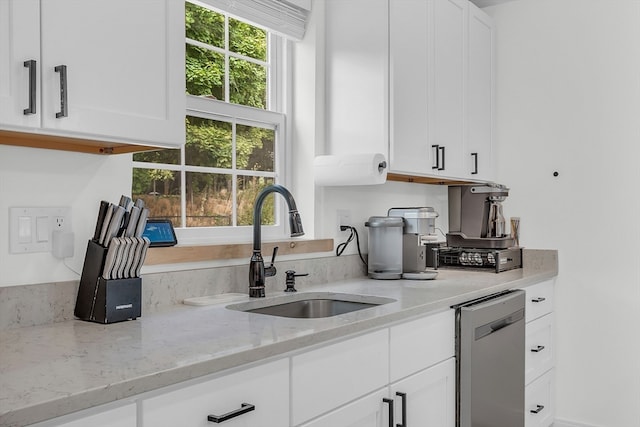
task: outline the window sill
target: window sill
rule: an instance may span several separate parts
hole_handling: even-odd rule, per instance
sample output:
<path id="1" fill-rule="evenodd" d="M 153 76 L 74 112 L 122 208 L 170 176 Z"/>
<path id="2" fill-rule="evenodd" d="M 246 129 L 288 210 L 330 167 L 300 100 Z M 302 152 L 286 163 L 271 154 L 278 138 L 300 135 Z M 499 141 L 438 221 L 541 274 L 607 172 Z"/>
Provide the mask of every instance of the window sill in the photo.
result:
<path id="1" fill-rule="evenodd" d="M 251 257 L 253 244 L 240 244 L 202 245 L 149 248 L 144 265 L 148 266 L 155 265 L 188 263 L 217 260 L 226 260 Z M 278 255 L 295 255 L 322 252 L 333 252 L 334 244 L 333 239 L 297 240 L 293 240 L 270 242 L 263 242 L 262 247 L 263 254 L 271 255 L 274 246 L 279 246 Z"/>

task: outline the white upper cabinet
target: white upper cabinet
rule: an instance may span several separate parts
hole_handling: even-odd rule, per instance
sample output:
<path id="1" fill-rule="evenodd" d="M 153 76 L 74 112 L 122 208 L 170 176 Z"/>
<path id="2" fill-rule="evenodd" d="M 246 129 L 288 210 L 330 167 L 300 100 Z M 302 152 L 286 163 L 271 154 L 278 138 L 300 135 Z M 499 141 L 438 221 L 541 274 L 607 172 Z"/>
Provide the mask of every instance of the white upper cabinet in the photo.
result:
<path id="1" fill-rule="evenodd" d="M 36 128 L 40 126 L 40 114 L 41 108 L 39 108 L 40 90 L 39 78 L 40 54 L 39 0 L 0 0 L 0 124 L 5 125 Z"/>
<path id="2" fill-rule="evenodd" d="M 0 74 L 0 97 L 12 97 L 11 111 L 0 111 L 0 128 L 85 139 L 162 146 L 181 146 L 184 142 L 185 95 L 184 90 L 184 3 L 179 1 L 135 0 L 104 1 L 100 0 L 76 0 L 18 1 L 0 0 L 0 9 L 14 12 L 0 14 L 3 26 L 0 32 L 0 54 L 3 58 Z M 27 69 L 22 62 L 32 58 L 37 61 L 36 117 L 23 118 L 24 94 L 28 93 Z M 26 14 L 23 2 L 32 5 Z M 9 58 L 10 65 L 5 63 L 4 58 Z"/>
<path id="3" fill-rule="evenodd" d="M 493 94 L 494 84 L 493 61 L 494 28 L 492 19 L 473 4 L 469 3 L 468 66 L 468 126 L 467 143 L 464 155 L 466 166 L 464 172 L 468 178 L 476 179 L 489 180 L 493 179 L 493 156 L 492 145 L 494 120 L 493 113 Z"/>

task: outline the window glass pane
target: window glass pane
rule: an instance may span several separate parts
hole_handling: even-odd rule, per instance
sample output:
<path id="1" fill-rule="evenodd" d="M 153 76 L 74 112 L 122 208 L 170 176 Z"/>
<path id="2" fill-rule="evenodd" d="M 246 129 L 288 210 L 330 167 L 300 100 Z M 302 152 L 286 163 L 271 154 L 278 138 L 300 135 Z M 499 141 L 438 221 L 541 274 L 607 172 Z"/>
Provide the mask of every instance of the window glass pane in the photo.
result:
<path id="1" fill-rule="evenodd" d="M 236 161 L 238 169 L 261 171 L 274 171 L 274 166 L 275 160 L 274 156 L 275 134 L 274 130 L 242 125 L 236 125 Z"/>
<path id="2" fill-rule="evenodd" d="M 197 96 L 205 96 L 214 99 L 225 101 L 224 79 L 225 67 L 225 62 L 224 55 L 199 47 L 194 46 L 186 43 L 186 63 L 185 67 L 186 93 Z"/>
<path id="3" fill-rule="evenodd" d="M 224 48 L 225 44 L 225 36 L 224 15 L 194 4 L 189 2 L 185 2 L 185 25 L 186 37 L 191 39 L 217 47 Z"/>
<path id="4" fill-rule="evenodd" d="M 233 52 L 263 61 L 267 61 L 267 33 L 265 30 L 255 27 L 243 22 L 230 18 L 229 21 L 229 49 Z"/>
<path id="5" fill-rule="evenodd" d="M 133 180 L 132 193 L 133 199 L 140 199 L 144 200 L 146 206 L 150 211 L 149 217 L 154 218 L 170 219 L 175 226 L 181 226 L 180 189 L 181 191 L 180 173 L 178 172 L 159 169 L 149 169 L 133 168 Z"/>
<path id="6" fill-rule="evenodd" d="M 186 172 L 186 195 L 187 217 L 187 227 L 232 226 L 232 179 L 230 175 Z"/>
<path id="7" fill-rule="evenodd" d="M 159 150 L 146 152 L 134 153 L 133 158 L 134 161 L 154 163 L 173 164 L 179 165 L 181 163 L 180 156 L 180 149 L 163 149 Z M 135 182 L 135 176 L 134 179 Z"/>
<path id="8" fill-rule="evenodd" d="M 253 225 L 253 208 L 255 200 L 259 192 L 265 187 L 274 183 L 273 178 L 267 178 L 251 176 L 238 176 L 237 181 L 237 221 L 238 225 Z M 262 225 L 275 225 L 275 215 L 274 194 L 270 194 L 264 201 L 262 208 Z"/>
<path id="9" fill-rule="evenodd" d="M 186 165 L 197 166 L 227 168 L 232 168 L 232 127 L 231 123 L 223 122 L 190 116 L 187 116 L 186 131 L 185 160 Z"/>
<path id="10" fill-rule="evenodd" d="M 230 73 L 229 101 L 232 103 L 249 106 L 262 109 L 266 109 L 266 85 L 267 72 L 264 66 L 258 65 L 245 60 L 234 58 L 229 58 Z"/>

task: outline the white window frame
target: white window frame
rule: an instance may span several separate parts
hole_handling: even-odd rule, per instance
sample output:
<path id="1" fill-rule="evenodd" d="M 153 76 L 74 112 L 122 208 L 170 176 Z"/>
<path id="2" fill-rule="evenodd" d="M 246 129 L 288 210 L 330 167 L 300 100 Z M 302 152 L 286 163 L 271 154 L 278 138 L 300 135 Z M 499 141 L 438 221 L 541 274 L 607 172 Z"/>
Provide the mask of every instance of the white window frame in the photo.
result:
<path id="1" fill-rule="evenodd" d="M 287 134 L 285 106 L 290 104 L 284 100 L 289 94 L 284 88 L 291 85 L 289 56 L 290 43 L 284 38 L 273 33 L 268 33 L 268 61 L 267 74 L 268 78 L 267 109 L 265 110 L 187 94 L 185 116 L 194 116 L 208 119 L 225 121 L 241 125 L 264 127 L 275 131 L 274 152 L 274 172 L 252 171 L 243 171 L 242 175 L 272 177 L 275 183 L 288 186 L 286 160 L 289 156 L 289 141 Z M 249 226 L 175 227 L 178 242 L 182 245 L 250 242 L 253 235 L 253 225 Z M 186 196 L 186 172 L 198 172 L 230 174 L 230 169 L 209 168 L 184 165 L 185 146 L 181 146 L 181 164 L 163 164 L 133 161 L 133 168 L 160 169 L 178 172 L 181 176 L 181 207 L 182 223 L 186 224 L 185 200 Z M 287 238 L 285 226 L 286 220 L 282 199 L 276 196 L 275 226 L 262 226 L 263 240 L 275 240 Z M 247 22 L 251 25 L 260 26 L 206 5 L 200 2 L 188 0 L 197 5 L 209 8 L 219 13 Z M 232 175 L 234 194 L 236 189 L 238 175 L 234 168 Z M 229 99 L 228 84 L 225 84 L 225 99 Z M 203 43 L 189 41 L 199 46 Z M 235 152 L 233 152 L 233 163 L 235 166 Z M 228 80 L 229 74 L 227 68 L 225 75 Z M 235 215 L 236 205 L 234 201 L 233 210 Z M 262 60 L 251 61 L 263 64 Z M 212 48 L 219 53 L 219 48 Z M 235 149 L 235 132 L 233 145 Z"/>

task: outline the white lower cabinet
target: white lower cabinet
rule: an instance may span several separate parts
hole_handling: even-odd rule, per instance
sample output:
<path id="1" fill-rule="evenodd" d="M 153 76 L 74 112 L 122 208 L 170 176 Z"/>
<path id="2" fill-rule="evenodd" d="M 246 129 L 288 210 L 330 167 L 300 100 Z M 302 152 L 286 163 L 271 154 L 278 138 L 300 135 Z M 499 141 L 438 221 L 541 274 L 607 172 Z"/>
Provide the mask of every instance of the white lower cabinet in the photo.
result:
<path id="1" fill-rule="evenodd" d="M 104 409 L 100 407 L 93 408 L 73 414 L 39 423 L 31 425 L 31 427 L 87 427 L 91 426 L 100 427 L 137 427 L 136 403 L 131 403 L 116 408 L 108 409 Z"/>
<path id="2" fill-rule="evenodd" d="M 218 418 L 217 424 L 224 423 L 224 427 L 281 427 L 289 425 L 289 360 L 285 358 L 280 360 L 221 377 L 145 399 L 141 401 L 142 423 L 137 427 L 203 427 L 215 425 L 216 421 L 209 422 L 209 416 Z M 225 421 L 221 420 L 226 416 L 232 417 Z M 253 406 L 253 410 L 247 411 Z"/>
<path id="3" fill-rule="evenodd" d="M 394 405 L 395 413 L 393 425 L 410 426 L 424 426 L 455 427 L 455 397 L 456 389 L 455 358 L 451 358 L 432 367 L 391 385 L 391 395 L 395 401 Z M 406 419 L 402 414 L 406 414 Z"/>
<path id="4" fill-rule="evenodd" d="M 387 398 L 388 394 L 387 387 L 346 405 L 334 411 L 320 417 L 310 422 L 304 424 L 300 427 L 381 427 L 389 424 L 384 421 L 388 419 L 388 406 L 383 404 L 383 399 Z"/>
<path id="5" fill-rule="evenodd" d="M 554 420 L 555 404 L 554 371 L 555 370 L 551 369 L 531 383 L 526 387 L 525 400 L 525 427 L 547 427 L 552 425 Z"/>

